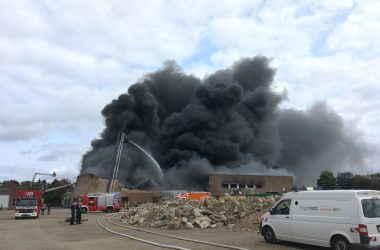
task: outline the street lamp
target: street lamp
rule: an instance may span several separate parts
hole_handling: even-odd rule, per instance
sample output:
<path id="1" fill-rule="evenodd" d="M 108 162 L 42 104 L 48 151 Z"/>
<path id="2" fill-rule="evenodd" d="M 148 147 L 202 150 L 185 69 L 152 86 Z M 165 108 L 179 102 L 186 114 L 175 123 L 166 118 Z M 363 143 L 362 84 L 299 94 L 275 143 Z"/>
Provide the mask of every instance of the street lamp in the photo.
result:
<path id="1" fill-rule="evenodd" d="M 56 173 L 54 171 L 52 174 L 38 173 L 34 173 L 33 179 L 32 180 L 30 186 L 32 186 L 35 179 L 36 175 L 45 175 L 49 176 L 56 177 Z"/>

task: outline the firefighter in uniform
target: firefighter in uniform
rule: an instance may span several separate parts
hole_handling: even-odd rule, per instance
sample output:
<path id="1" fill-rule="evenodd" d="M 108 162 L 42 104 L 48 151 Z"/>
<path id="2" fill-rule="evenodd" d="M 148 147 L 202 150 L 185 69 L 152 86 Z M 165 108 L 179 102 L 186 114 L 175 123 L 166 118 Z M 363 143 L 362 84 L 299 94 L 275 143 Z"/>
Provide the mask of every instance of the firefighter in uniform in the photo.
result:
<path id="1" fill-rule="evenodd" d="M 77 203 L 75 199 L 74 200 L 74 201 L 72 205 L 71 206 L 71 214 L 70 225 L 74 225 L 76 208 Z"/>
<path id="2" fill-rule="evenodd" d="M 81 202 L 78 201 L 76 204 L 75 211 L 76 209 L 76 224 L 82 224 L 81 221 L 81 212 L 82 214 L 81 207 Z"/>

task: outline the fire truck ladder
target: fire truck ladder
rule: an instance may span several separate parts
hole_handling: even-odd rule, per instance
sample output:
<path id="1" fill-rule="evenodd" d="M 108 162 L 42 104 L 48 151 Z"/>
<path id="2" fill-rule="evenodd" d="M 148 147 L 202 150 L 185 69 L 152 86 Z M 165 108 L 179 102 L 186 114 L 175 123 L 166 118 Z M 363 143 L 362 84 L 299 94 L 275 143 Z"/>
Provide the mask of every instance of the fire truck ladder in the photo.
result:
<path id="1" fill-rule="evenodd" d="M 124 132 L 120 134 L 118 149 L 115 163 L 113 173 L 111 180 L 109 192 L 113 192 L 115 188 L 116 179 L 118 174 L 120 162 L 123 145 L 125 138 L 125 134 Z"/>

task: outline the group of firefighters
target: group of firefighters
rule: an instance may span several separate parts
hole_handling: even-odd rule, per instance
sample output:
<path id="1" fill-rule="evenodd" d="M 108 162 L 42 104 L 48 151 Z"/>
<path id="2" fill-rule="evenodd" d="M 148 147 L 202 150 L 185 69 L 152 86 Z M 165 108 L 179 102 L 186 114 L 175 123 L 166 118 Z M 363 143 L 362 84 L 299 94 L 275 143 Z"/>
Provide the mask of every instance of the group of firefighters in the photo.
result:
<path id="1" fill-rule="evenodd" d="M 79 199 L 74 199 L 72 204 L 71 207 L 71 212 L 70 225 L 78 224 L 82 224 L 81 221 L 82 208 L 81 207 L 82 205 Z M 127 210 L 129 209 L 129 205 L 127 201 L 126 203 L 124 200 L 123 207 L 126 211 Z M 50 214 L 50 211 L 49 212 Z"/>

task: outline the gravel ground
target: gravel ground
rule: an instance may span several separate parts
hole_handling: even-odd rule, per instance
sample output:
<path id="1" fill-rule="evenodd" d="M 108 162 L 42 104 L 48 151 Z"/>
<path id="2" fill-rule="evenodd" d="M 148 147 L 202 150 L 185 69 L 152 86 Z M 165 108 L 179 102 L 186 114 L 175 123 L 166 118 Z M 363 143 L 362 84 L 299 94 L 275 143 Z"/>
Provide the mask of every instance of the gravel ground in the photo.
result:
<path id="1" fill-rule="evenodd" d="M 31 219 L 15 220 L 13 216 L 13 211 L 0 211 L 0 249 L 25 250 L 23 249 L 33 250 L 58 249 L 56 250 L 76 249 L 90 250 L 132 249 L 160 249 L 156 247 L 112 234 L 97 226 L 97 219 L 105 213 L 97 213 L 85 214 L 81 217 L 85 220 L 82 225 L 70 225 L 64 220 L 70 216 L 70 211 L 67 209 L 53 209 L 51 215 L 42 216 L 38 219 Z M 272 249 L 305 249 L 316 250 L 322 248 L 305 245 L 282 242 L 274 245 L 267 244 L 259 233 L 247 232 L 235 232 L 209 229 L 203 230 L 179 230 L 175 231 L 162 229 L 156 231 L 177 235 L 179 236 L 238 246 L 251 249 L 269 250 Z M 211 247 L 190 243 L 185 243 L 180 246 L 188 247 L 192 249 L 223 249 L 221 248 Z M 162 239 L 165 243 L 179 245 L 178 241 L 167 239 Z M 133 233 L 137 237 L 147 237 L 142 233 Z M 120 228 L 109 226 L 110 228 L 128 233 Z M 151 240 L 156 239 L 152 235 Z"/>

